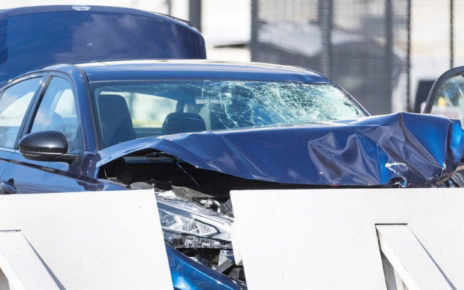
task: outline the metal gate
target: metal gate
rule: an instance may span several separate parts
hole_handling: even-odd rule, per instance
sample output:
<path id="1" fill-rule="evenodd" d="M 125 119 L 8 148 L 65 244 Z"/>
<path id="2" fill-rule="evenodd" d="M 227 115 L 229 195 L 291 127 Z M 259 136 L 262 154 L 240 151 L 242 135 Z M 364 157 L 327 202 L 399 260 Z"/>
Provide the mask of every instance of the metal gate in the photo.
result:
<path id="1" fill-rule="evenodd" d="M 409 81 L 410 5 L 410 0 L 252 0 L 252 36 L 250 45 L 252 61 L 285 64 L 306 67 L 322 73 L 341 85 L 365 106 L 367 110 L 373 114 L 389 113 L 393 110 L 407 110 Z"/>

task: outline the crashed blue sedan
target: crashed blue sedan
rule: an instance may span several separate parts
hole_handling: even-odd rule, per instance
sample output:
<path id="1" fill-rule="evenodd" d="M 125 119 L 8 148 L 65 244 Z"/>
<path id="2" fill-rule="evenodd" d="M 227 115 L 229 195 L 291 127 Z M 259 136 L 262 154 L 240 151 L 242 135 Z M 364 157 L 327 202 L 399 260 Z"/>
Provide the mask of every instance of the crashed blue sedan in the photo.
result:
<path id="1" fill-rule="evenodd" d="M 145 60 L 151 58 L 205 58 L 204 43 L 200 34 L 184 23 L 164 16 L 112 8 L 59 6 L 38 9 L 32 8 L 0 12 L 0 35 L 7 35 L 0 44 L 0 95 L 0 189 L 4 194 L 142 189 L 152 189 L 156 195 L 174 287 L 178 289 L 246 289 L 246 280 L 243 262 L 235 259 L 231 241 L 231 226 L 235 218 L 230 198 L 230 190 L 363 187 L 455 187 L 463 185 L 455 171 L 464 152 L 464 133 L 459 122 L 436 116 L 404 113 L 372 117 L 345 91 L 326 77 L 307 69 L 266 64 L 213 62 L 202 60 Z M 38 39 L 34 33 L 13 34 L 32 20 L 45 26 L 50 12 L 60 16 L 60 29 L 47 31 L 51 37 Z M 162 35 L 162 42 L 122 29 L 129 27 L 144 28 Z M 131 49 L 123 39 L 134 37 L 152 49 Z M 100 36 L 111 33 L 115 46 L 106 46 Z M 116 31 L 110 28 L 122 19 L 136 25 L 123 25 Z M 23 57 L 25 50 L 38 55 L 30 62 Z M 67 33 L 65 22 L 70 19 L 72 34 Z"/>
<path id="2" fill-rule="evenodd" d="M 0 147 L 3 170 L 0 187 L 5 194 L 26 193 L 140 189 L 155 189 L 174 285 L 178 288 L 206 288 L 210 287 L 239 288 L 247 287 L 243 266 L 234 259 L 230 232 L 234 217 L 229 191 L 240 189 L 269 189 L 349 187 L 407 187 L 456 186 L 451 179 L 464 151 L 463 134 L 460 124 L 438 116 L 404 114 L 370 117 L 355 100 L 330 80 L 314 72 L 298 68 L 259 64 L 249 64 L 197 61 L 124 61 L 52 66 L 23 75 L 1 88 L 0 109 L 1 134 Z"/>

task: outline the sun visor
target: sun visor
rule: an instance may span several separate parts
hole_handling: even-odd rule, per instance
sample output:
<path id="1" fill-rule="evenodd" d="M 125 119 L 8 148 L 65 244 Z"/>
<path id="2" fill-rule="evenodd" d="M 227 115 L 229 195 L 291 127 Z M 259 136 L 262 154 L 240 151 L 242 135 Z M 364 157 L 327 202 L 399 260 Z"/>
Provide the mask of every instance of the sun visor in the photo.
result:
<path id="1" fill-rule="evenodd" d="M 19 8 L 0 11 L 0 84 L 29 71 L 55 64 L 71 64 L 98 61 L 148 59 L 206 59 L 205 47 L 203 38 L 199 32 L 184 22 L 171 17 L 127 8 L 104 7 L 94 6 L 81 6 L 48 6 Z"/>

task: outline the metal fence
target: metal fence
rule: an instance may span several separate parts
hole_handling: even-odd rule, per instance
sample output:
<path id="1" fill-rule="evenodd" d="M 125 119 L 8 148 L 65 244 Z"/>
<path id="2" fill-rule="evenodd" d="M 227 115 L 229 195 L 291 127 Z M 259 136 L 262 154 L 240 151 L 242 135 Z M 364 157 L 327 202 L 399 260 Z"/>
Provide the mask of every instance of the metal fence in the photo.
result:
<path id="1" fill-rule="evenodd" d="M 252 0 L 252 34 L 250 46 L 252 61 L 276 63 L 300 66 L 321 72 L 341 85 L 365 106 L 367 110 L 373 114 L 388 113 L 392 111 L 407 110 L 408 83 L 410 44 L 410 0 Z"/>

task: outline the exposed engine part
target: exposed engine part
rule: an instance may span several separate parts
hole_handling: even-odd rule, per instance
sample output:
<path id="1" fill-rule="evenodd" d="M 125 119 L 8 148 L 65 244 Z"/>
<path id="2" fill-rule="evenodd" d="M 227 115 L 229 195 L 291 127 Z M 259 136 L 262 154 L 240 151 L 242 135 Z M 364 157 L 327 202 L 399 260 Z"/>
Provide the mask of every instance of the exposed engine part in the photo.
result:
<path id="1" fill-rule="evenodd" d="M 195 178 L 184 169 L 181 164 L 180 160 L 176 160 L 176 164 L 178 168 L 179 167 L 185 175 L 189 176 L 191 180 L 192 180 L 195 185 L 195 186 L 200 187 L 199 183 L 195 180 Z"/>
<path id="2" fill-rule="evenodd" d="M 234 268 L 229 275 L 229 277 L 242 281 L 244 281 L 246 280 L 245 273 L 243 268 Z"/>
<path id="3" fill-rule="evenodd" d="M 234 218 L 233 208 L 231 199 L 228 200 L 228 201 L 222 204 L 222 210 L 223 214 L 228 216 Z"/>
<path id="4" fill-rule="evenodd" d="M 451 178 L 451 179 L 457 186 L 458 187 L 464 187 L 464 178 L 459 172 L 455 172 Z"/>
<path id="5" fill-rule="evenodd" d="M 142 190 L 153 189 L 153 187 L 154 185 L 144 182 L 135 182 L 130 184 L 130 188 L 133 189 L 138 190 Z"/>
<path id="6" fill-rule="evenodd" d="M 206 208 L 214 211 L 218 213 L 222 213 L 222 204 L 216 200 L 212 199 L 202 199 L 198 201 L 201 203 L 199 204 L 201 204 Z"/>
<path id="7" fill-rule="evenodd" d="M 178 198 L 187 200 L 191 200 L 194 198 L 210 198 L 213 196 L 198 191 L 187 187 L 184 187 L 172 185 L 172 190 L 176 195 Z"/>
<path id="8" fill-rule="evenodd" d="M 100 168 L 98 177 L 122 184 L 132 188 L 141 186 L 138 182 L 146 183 L 160 191 L 174 191 L 180 199 L 185 198 L 191 199 L 208 197 L 218 201 L 223 204 L 229 200 L 231 190 L 257 189 L 289 189 L 334 188 L 329 186 L 321 186 L 294 184 L 285 184 L 255 180 L 245 179 L 209 170 L 199 169 L 186 162 L 181 161 L 172 156 L 159 152 L 152 151 L 148 152 L 140 152 L 136 155 L 123 157 L 115 160 Z M 225 212 L 231 212 L 231 210 L 225 210 Z M 178 165 L 182 165 L 180 169 Z"/>
<path id="9" fill-rule="evenodd" d="M 225 273 L 226 271 L 231 270 L 231 268 L 235 266 L 234 258 L 233 253 L 232 251 L 222 250 L 221 249 L 219 256 L 218 266 L 217 266 L 216 270 L 221 273 Z"/>

